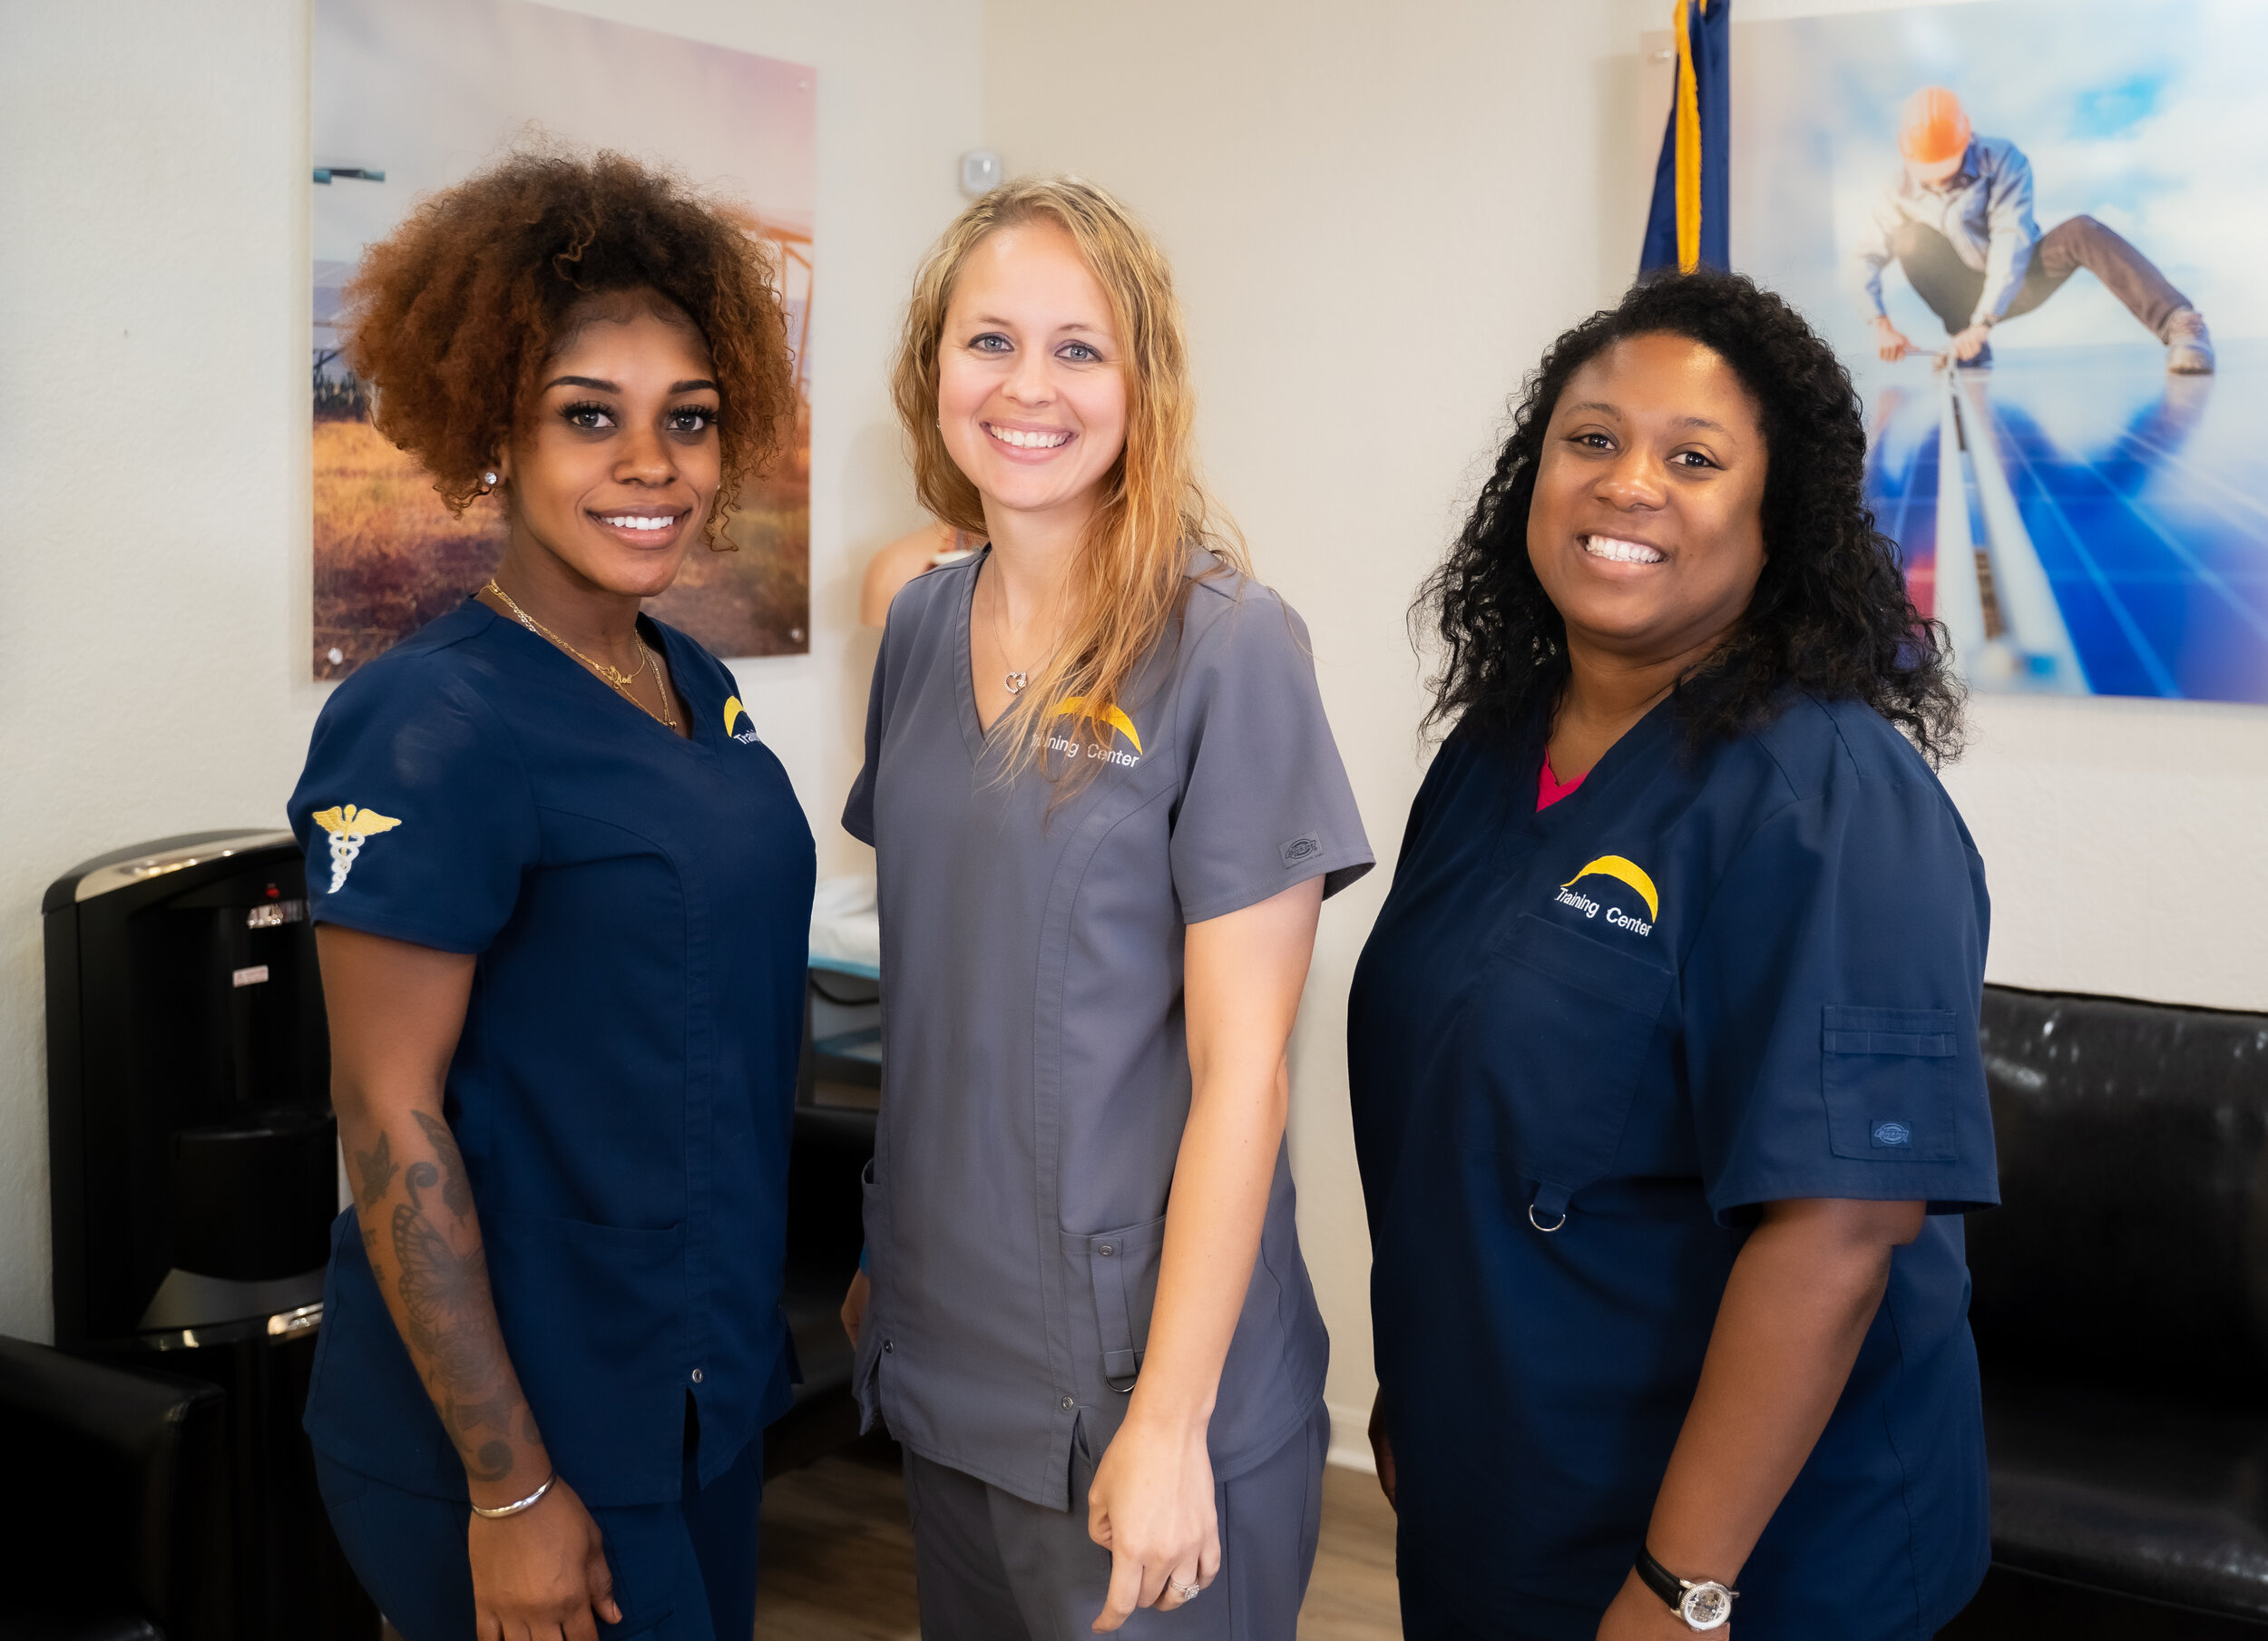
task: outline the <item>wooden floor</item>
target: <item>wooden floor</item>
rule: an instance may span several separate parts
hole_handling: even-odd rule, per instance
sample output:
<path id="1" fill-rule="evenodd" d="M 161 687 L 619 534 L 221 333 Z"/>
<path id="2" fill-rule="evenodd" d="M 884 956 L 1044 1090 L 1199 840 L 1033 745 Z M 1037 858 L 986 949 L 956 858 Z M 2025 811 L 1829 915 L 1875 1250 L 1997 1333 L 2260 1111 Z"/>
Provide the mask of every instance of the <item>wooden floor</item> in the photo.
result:
<path id="1" fill-rule="evenodd" d="M 1398 1641 L 1402 1634 L 1394 1566 L 1395 1519 L 1373 1475 L 1346 1468 L 1325 1468 L 1321 1544 L 1298 1630 L 1302 1641 Z"/>
<path id="2" fill-rule="evenodd" d="M 918 1636 L 912 1546 L 896 1461 L 886 1453 L 853 1450 L 767 1483 L 764 1500 L 757 1641 L 913 1641 Z M 1401 1634 L 1393 1574 L 1393 1519 L 1372 1476 L 1333 1467 L 1326 1470 L 1321 1544 L 1299 1630 L 1301 1641 L 1397 1641 Z"/>

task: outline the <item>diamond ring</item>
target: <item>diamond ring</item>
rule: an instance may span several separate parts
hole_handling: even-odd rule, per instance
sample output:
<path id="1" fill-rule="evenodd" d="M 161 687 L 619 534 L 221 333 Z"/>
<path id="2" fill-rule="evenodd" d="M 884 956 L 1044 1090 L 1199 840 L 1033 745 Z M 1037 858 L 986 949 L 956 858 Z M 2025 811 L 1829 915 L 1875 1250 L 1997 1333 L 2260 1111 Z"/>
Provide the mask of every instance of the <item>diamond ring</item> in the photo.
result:
<path id="1" fill-rule="evenodd" d="M 1192 1583 L 1186 1586 L 1178 1585 L 1172 1586 L 1176 1594 L 1184 1603 L 1192 1600 L 1202 1592 L 1202 1584 Z"/>

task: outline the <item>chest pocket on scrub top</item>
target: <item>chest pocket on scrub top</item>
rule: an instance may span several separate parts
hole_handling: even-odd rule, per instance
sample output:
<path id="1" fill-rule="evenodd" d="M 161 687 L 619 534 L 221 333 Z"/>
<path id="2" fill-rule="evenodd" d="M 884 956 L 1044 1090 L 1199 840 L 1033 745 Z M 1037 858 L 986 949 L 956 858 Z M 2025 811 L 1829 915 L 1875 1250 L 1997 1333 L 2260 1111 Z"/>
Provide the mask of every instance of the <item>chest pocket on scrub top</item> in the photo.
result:
<path id="1" fill-rule="evenodd" d="M 1546 1233 L 1562 1227 L 1572 1195 L 1606 1175 L 1616 1155 L 1672 974 L 1639 952 L 1623 951 L 1524 913 L 1485 960 L 1463 1029 L 1467 1060 L 1483 1090 L 1464 1110 L 1468 1139 L 1491 1147 L 1534 1187 L 1527 1209 L 1530 1223 Z"/>

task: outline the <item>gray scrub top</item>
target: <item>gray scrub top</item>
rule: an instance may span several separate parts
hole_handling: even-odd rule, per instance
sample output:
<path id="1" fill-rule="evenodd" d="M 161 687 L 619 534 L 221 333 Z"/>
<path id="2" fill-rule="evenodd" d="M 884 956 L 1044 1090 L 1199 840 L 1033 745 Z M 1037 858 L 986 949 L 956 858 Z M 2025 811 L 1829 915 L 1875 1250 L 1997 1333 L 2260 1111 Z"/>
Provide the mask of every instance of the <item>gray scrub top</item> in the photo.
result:
<path id="1" fill-rule="evenodd" d="M 894 601 L 872 684 L 864 767 L 846 805 L 845 827 L 877 850 L 885 1085 L 865 1209 L 872 1293 L 855 1371 L 863 1412 L 915 1451 L 1040 1505 L 1066 1509 L 1074 1431 L 1099 1454 L 1121 1422 L 1146 1345 L 1168 1197 L 1192 1091 L 1182 1008 L 1183 930 L 1322 875 L 1326 896 L 1363 874 L 1374 860 L 1322 708 L 1303 624 L 1274 593 L 1194 554 L 1182 613 L 1139 672 L 1104 742 L 1082 753 L 1103 761 L 1091 784 L 1049 813 L 1054 785 L 1037 770 L 1002 782 L 1003 747 L 979 728 L 968 644 L 971 599 L 987 552 L 916 578 Z M 1297 1243 L 1289 1165 L 1279 1152 L 1258 1257 L 1220 1382 L 1209 1433 L 1215 1471 L 1224 1480 L 1265 1458 L 1299 1429 L 1321 1392 L 1329 1346 Z"/>

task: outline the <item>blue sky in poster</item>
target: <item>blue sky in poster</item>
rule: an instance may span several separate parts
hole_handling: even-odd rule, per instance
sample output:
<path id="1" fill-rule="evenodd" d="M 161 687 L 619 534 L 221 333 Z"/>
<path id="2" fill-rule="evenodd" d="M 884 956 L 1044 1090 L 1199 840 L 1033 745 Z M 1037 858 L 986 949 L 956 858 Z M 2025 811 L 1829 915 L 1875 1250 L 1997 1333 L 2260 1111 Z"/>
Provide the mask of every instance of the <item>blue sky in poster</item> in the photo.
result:
<path id="1" fill-rule="evenodd" d="M 399 220 L 415 195 L 457 180 L 501 152 L 529 124 L 576 143 L 617 149 L 753 205 L 768 220 L 809 231 L 815 192 L 816 75 L 812 68 L 519 0 L 326 0 L 313 7 L 310 111 L 313 164 L 379 167 L 387 172 L 385 184 L 337 183 L 317 190 L 312 252 L 318 259 L 350 260 Z"/>
<path id="2" fill-rule="evenodd" d="M 754 208 L 769 224 L 809 234 L 815 219 L 816 73 L 810 67 L 521 0 L 318 0 L 312 12 L 310 112 L 313 164 L 383 170 L 383 183 L 343 180 L 312 188 L 318 347 L 322 347 L 337 287 L 367 244 L 390 231 L 420 195 L 457 181 L 533 132 L 586 147 L 610 148 L 673 170 L 696 185 Z M 811 287 L 806 269 L 791 269 L 784 291 L 796 331 Z"/>
<path id="3" fill-rule="evenodd" d="M 1979 132 L 2014 140 L 2033 162 L 2040 228 L 2089 212 L 2133 240 L 2209 316 L 2217 337 L 2268 337 L 2268 110 L 2260 84 L 2268 65 L 2268 7 L 2250 0 L 1991 0 L 1985 4 L 1922 6 L 1743 25 L 1735 52 L 1735 264 L 1769 276 L 1848 352 L 1862 336 L 1847 262 L 1873 200 L 1900 167 L 1895 142 L 1900 106 L 1918 84 L 1942 83 L 1961 97 Z M 2001 350 L 2133 342 L 2136 327 L 2107 293 L 2084 276 L 1995 342 Z M 1941 330 L 1901 288 L 1892 315 L 1918 339 Z"/>

